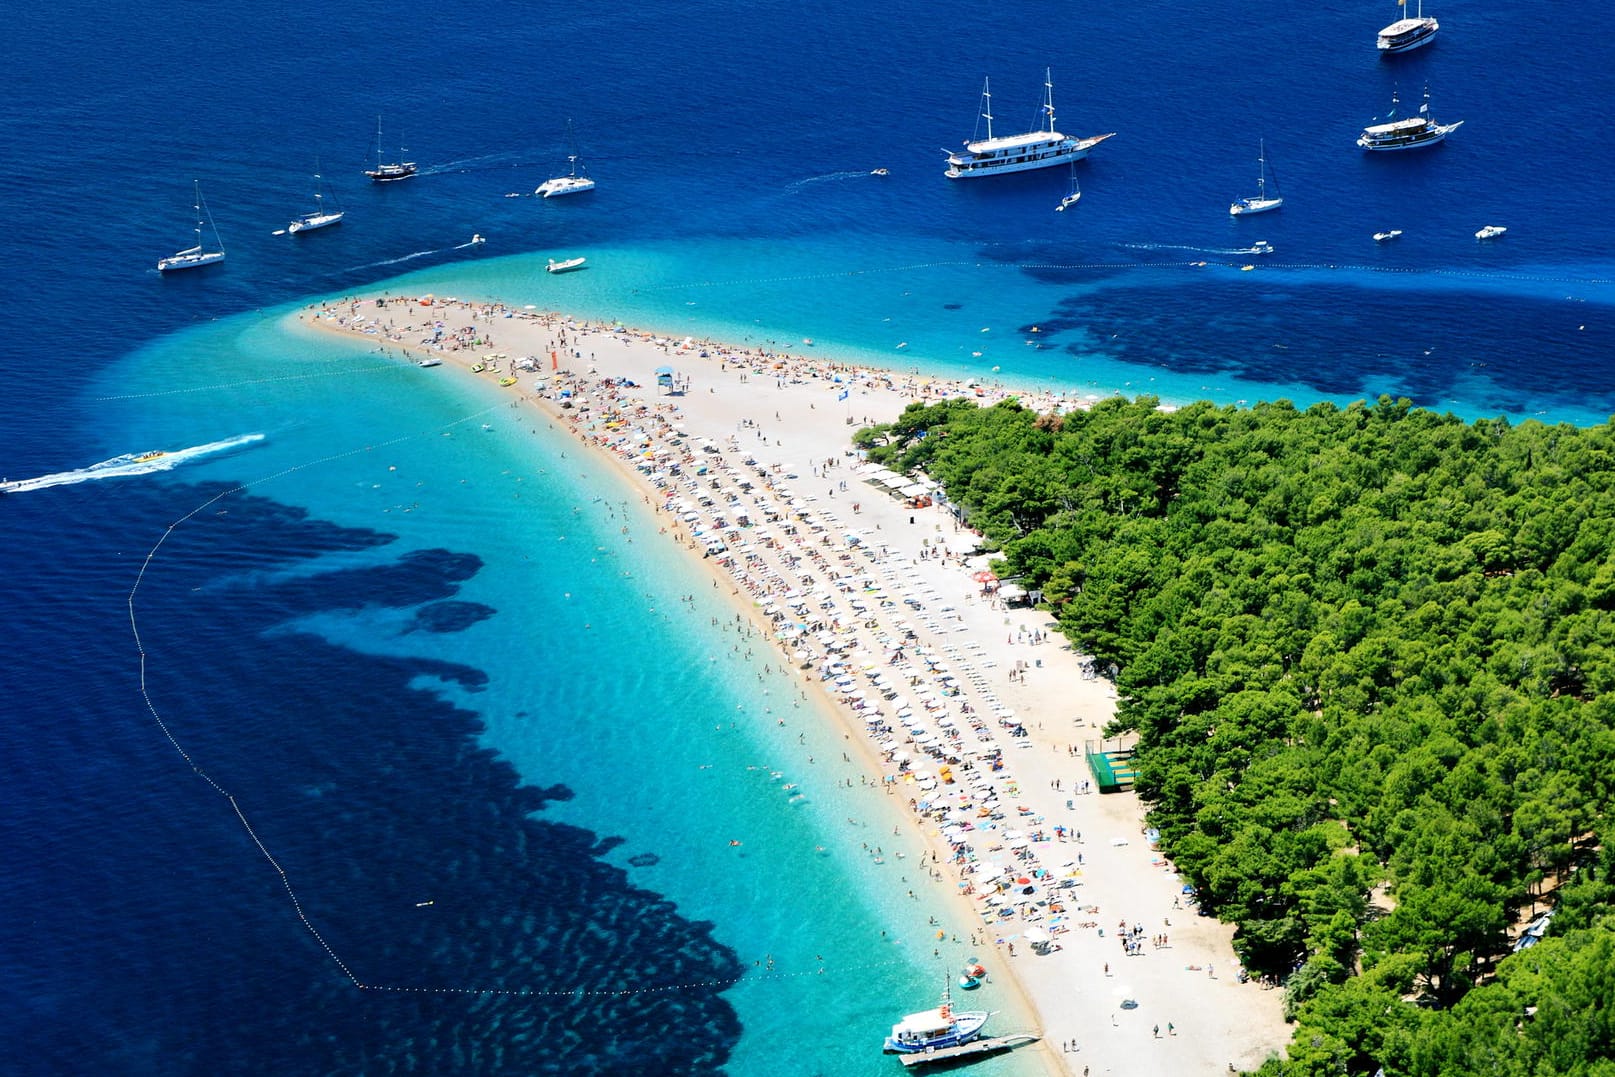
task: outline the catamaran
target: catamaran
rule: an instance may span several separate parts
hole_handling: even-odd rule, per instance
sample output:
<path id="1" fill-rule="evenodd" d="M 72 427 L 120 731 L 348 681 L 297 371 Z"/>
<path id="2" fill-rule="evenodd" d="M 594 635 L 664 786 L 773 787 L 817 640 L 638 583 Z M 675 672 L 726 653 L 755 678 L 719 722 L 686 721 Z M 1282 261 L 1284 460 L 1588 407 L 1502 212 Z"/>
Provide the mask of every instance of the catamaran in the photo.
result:
<path id="1" fill-rule="evenodd" d="M 1417 117 L 1397 120 L 1365 127 L 1356 144 L 1366 151 L 1396 151 L 1420 148 L 1443 142 L 1447 135 L 1463 124 L 1462 120 L 1449 124 L 1438 124 L 1429 116 L 1429 93 L 1427 88 Z M 1394 117 L 1399 102 L 1394 90 L 1390 116 Z"/>
<path id="2" fill-rule="evenodd" d="M 378 116 L 376 145 L 377 149 L 377 168 L 364 172 L 374 182 L 392 182 L 414 177 L 417 173 L 417 163 L 410 161 L 400 161 L 385 164 L 382 159 L 382 138 L 381 117 Z M 400 156 L 404 152 L 401 147 Z"/>
<path id="3" fill-rule="evenodd" d="M 341 210 L 327 210 L 324 205 L 324 195 L 321 175 L 317 171 L 314 176 L 315 186 L 314 200 L 316 205 L 314 212 L 299 216 L 288 224 L 286 231 L 293 234 L 327 227 L 338 224 L 342 221 L 344 214 Z"/>
<path id="4" fill-rule="evenodd" d="M 1258 195 L 1253 198 L 1249 197 L 1240 199 L 1231 204 L 1229 214 L 1236 216 L 1253 214 L 1265 212 L 1279 208 L 1283 203 L 1283 199 L 1279 192 L 1276 171 L 1273 175 L 1273 194 L 1269 196 L 1266 189 L 1267 183 L 1267 176 L 1270 170 L 1265 154 L 1265 140 L 1261 143 L 1259 160 Z"/>
<path id="5" fill-rule="evenodd" d="M 586 167 L 580 175 L 579 157 L 571 120 L 568 119 L 568 136 L 571 152 L 568 157 L 569 167 L 568 175 L 548 179 L 535 190 L 534 194 L 546 198 L 579 193 L 591 190 L 595 187 L 595 181 L 587 175 Z"/>
<path id="6" fill-rule="evenodd" d="M 1021 134 L 995 137 L 992 132 L 990 81 L 984 80 L 981 117 L 986 120 L 986 138 L 978 141 L 967 140 L 962 151 L 948 153 L 945 175 L 950 178 L 969 178 L 1046 168 L 1082 159 L 1099 143 L 1114 136 L 1115 132 L 1083 138 L 1070 137 L 1056 130 L 1050 71 L 1045 69 L 1045 100 L 1041 110 L 1045 121 L 1044 127 Z"/>
<path id="7" fill-rule="evenodd" d="M 1439 24 L 1435 18 L 1422 16 L 1422 0 L 1419 0 L 1417 17 L 1406 17 L 1405 6 L 1406 0 L 1397 0 L 1401 18 L 1379 31 L 1376 46 L 1383 56 L 1413 50 L 1429 43 L 1439 29 Z"/>
<path id="8" fill-rule="evenodd" d="M 159 260 L 156 267 L 159 272 L 166 272 L 196 268 L 225 260 L 225 252 L 213 222 L 200 193 L 199 181 L 193 181 L 194 195 L 194 207 L 197 214 L 195 228 L 196 245 Z M 202 234 L 204 219 L 215 237 L 216 250 L 205 250 L 202 243 Z"/>

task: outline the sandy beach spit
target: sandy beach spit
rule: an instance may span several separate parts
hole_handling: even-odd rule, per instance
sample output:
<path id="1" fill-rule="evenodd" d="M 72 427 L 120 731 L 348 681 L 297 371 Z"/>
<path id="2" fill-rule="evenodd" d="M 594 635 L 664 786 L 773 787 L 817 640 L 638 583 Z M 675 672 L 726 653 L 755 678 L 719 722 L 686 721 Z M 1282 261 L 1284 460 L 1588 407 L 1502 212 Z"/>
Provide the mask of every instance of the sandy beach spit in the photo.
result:
<path id="1" fill-rule="evenodd" d="M 1208 1073 L 1256 1067 L 1288 1040 L 1278 991 L 1244 980 L 1231 944 L 1232 928 L 1197 914 L 1170 864 L 1148 839 L 1141 805 L 1131 793 L 1096 794 L 1082 756 L 1115 709 L 1113 686 L 1057 634 L 1048 615 L 1004 603 L 974 535 L 920 482 L 900 494 L 853 452 L 850 437 L 860 425 L 893 420 L 908 403 L 964 395 L 988 404 L 1012 395 L 1040 412 L 1086 405 L 1057 395 L 839 363 L 827 358 L 665 336 L 489 302 L 369 294 L 301 311 L 299 321 L 329 331 L 371 338 L 400 364 L 439 360 L 448 374 L 495 382 L 616 464 L 626 483 L 653 507 L 668 538 L 681 544 L 730 595 L 737 612 L 768 638 L 858 750 L 875 780 L 909 805 L 931 884 L 957 906 L 990 977 L 1018 992 L 1040 1023 L 1042 1057 L 1051 1071 L 1069 1074 Z M 892 1000 L 893 1021 L 929 1000 Z"/>

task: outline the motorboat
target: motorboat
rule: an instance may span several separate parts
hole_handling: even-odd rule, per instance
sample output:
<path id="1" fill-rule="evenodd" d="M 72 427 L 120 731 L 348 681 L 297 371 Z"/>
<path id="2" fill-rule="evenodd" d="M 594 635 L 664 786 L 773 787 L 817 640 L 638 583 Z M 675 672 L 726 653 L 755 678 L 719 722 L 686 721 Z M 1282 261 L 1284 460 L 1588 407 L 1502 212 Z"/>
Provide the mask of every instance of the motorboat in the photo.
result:
<path id="1" fill-rule="evenodd" d="M 979 1038 L 986 1023 L 992 1014 L 988 1011 L 953 1011 L 949 989 L 945 987 L 938 1007 L 916 1013 L 908 1014 L 893 1026 L 884 1046 L 884 1052 L 904 1054 L 931 1051 L 963 1045 Z"/>
<path id="2" fill-rule="evenodd" d="M 995 137 L 992 132 L 990 81 L 984 81 L 981 117 L 986 120 L 986 138 L 978 141 L 965 141 L 963 150 L 948 154 L 945 175 L 950 178 L 970 178 L 1053 167 L 1085 158 L 1098 143 L 1114 136 L 1115 132 L 1083 138 L 1067 136 L 1056 130 L 1050 73 L 1046 68 L 1045 83 L 1045 99 L 1042 109 L 1046 126 L 1023 134 Z"/>
<path id="3" fill-rule="evenodd" d="M 382 162 L 382 135 L 381 120 L 378 115 L 377 134 L 377 163 L 375 169 L 366 170 L 365 174 L 374 182 L 393 182 L 407 179 L 416 175 L 418 170 L 416 162 L 406 161 Z M 404 154 L 401 148 L 400 157 Z"/>
<path id="4" fill-rule="evenodd" d="M 199 181 L 193 181 L 194 208 L 197 215 L 194 232 L 197 243 L 191 247 L 159 260 L 156 267 L 159 272 L 169 272 L 196 268 L 223 261 L 225 257 L 225 252 L 205 203 L 200 194 Z M 205 249 L 202 238 L 204 220 L 213 233 L 216 249 Z"/>
<path id="5" fill-rule="evenodd" d="M 576 270 L 584 266 L 587 258 L 581 256 L 560 261 L 552 258 L 548 260 L 546 268 L 549 273 L 562 273 Z"/>
<path id="6" fill-rule="evenodd" d="M 430 356 L 418 361 L 417 365 L 422 368 L 429 368 L 442 365 L 443 361 L 441 358 Z"/>
<path id="7" fill-rule="evenodd" d="M 1376 242 L 1383 243 L 1397 238 L 1402 235 L 1402 230 L 1398 229 L 1392 229 L 1387 231 L 1377 232 L 1373 234 L 1373 238 Z"/>
<path id="8" fill-rule="evenodd" d="M 1377 47 L 1382 55 L 1392 55 L 1413 50 L 1429 43 L 1439 29 L 1439 24 L 1435 18 L 1422 16 L 1422 0 L 1419 1 L 1416 17 L 1406 17 L 1405 0 L 1398 0 L 1399 13 L 1402 17 L 1380 30 L 1377 39 Z"/>
<path id="9" fill-rule="evenodd" d="M 546 198 L 581 193 L 594 189 L 595 181 L 588 176 L 586 167 L 580 165 L 571 120 L 568 119 L 568 136 L 571 152 L 568 157 L 569 173 L 565 176 L 554 177 L 545 181 L 535 189 L 534 194 Z"/>
<path id="10" fill-rule="evenodd" d="M 1477 231 L 1475 235 L 1478 240 L 1484 240 L 1496 238 L 1503 235 L 1508 230 L 1506 226 L 1494 225 L 1486 225 Z"/>
<path id="11" fill-rule="evenodd" d="M 1283 199 L 1279 192 L 1276 173 L 1273 174 L 1273 191 L 1270 196 L 1267 190 L 1267 177 L 1270 170 L 1265 153 L 1265 141 L 1262 141 L 1259 155 L 1258 194 L 1254 197 L 1241 198 L 1230 205 L 1229 215 L 1237 216 L 1254 214 L 1274 210 L 1283 205 Z"/>
<path id="12" fill-rule="evenodd" d="M 1367 126 L 1357 140 L 1357 145 L 1365 150 L 1378 152 L 1417 149 L 1440 143 L 1453 131 L 1463 124 L 1462 120 L 1449 124 L 1438 124 L 1429 116 L 1429 96 L 1427 88 L 1424 101 L 1421 105 L 1418 116 L 1405 119 L 1392 119 L 1388 122 Z M 1394 117 L 1399 102 L 1394 92 L 1390 115 Z"/>
<path id="13" fill-rule="evenodd" d="M 1247 253 L 1258 254 L 1270 254 L 1274 252 L 1275 248 L 1270 242 L 1263 240 L 1256 240 L 1252 244 Z"/>

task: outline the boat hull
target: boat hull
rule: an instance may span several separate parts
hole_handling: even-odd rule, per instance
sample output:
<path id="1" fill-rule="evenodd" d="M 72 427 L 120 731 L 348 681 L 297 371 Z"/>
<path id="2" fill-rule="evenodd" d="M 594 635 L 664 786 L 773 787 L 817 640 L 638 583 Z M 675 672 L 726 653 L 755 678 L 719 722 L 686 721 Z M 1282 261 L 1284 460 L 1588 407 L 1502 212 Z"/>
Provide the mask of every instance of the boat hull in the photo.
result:
<path id="1" fill-rule="evenodd" d="M 883 1051 L 890 1054 L 912 1054 L 959 1046 L 972 1042 L 980 1037 L 984 1027 L 991 1014 L 986 1011 L 970 1011 L 952 1015 L 951 1025 L 947 1031 L 939 1034 L 921 1037 L 902 1037 L 895 1034 L 886 1038 Z"/>
<path id="2" fill-rule="evenodd" d="M 1381 31 L 1377 40 L 1377 47 L 1382 55 L 1394 55 L 1411 51 L 1430 44 L 1440 27 L 1435 18 L 1400 20 Z"/>
<path id="3" fill-rule="evenodd" d="M 1272 211 L 1280 207 L 1283 203 L 1283 198 L 1270 198 L 1268 199 L 1243 199 L 1231 205 L 1229 211 L 1230 215 L 1237 216 L 1249 215 Z"/>
<path id="4" fill-rule="evenodd" d="M 534 192 L 544 198 L 548 198 L 583 193 L 594 189 L 595 185 L 594 181 L 581 177 L 563 177 L 549 180 L 542 184 Z"/>
<path id="5" fill-rule="evenodd" d="M 319 214 L 306 216 L 292 222 L 288 226 L 287 231 L 292 234 L 315 230 L 340 224 L 343 218 L 343 213 L 333 213 L 331 214 Z"/>
<path id="6" fill-rule="evenodd" d="M 170 272 L 200 268 L 223 261 L 226 255 L 223 251 L 195 253 L 181 253 L 158 261 L 157 268 L 159 272 Z"/>
<path id="7" fill-rule="evenodd" d="M 1382 125 L 1365 129 L 1355 144 L 1367 152 L 1394 152 L 1419 149 L 1438 144 L 1444 141 L 1448 134 L 1457 129 L 1464 121 L 1448 124 L 1427 123 L 1423 126 L 1411 128 L 1404 132 L 1390 130 L 1394 125 Z"/>
<path id="8" fill-rule="evenodd" d="M 582 257 L 557 262 L 551 259 L 547 264 L 547 271 L 552 274 L 570 272 L 580 269 L 584 266 L 586 259 Z"/>
<path id="9" fill-rule="evenodd" d="M 395 182 L 413 178 L 417 173 L 417 165 L 407 162 L 398 164 L 384 164 L 373 170 L 366 170 L 365 174 L 374 182 Z"/>
<path id="10" fill-rule="evenodd" d="M 1112 132 L 1083 139 L 1062 139 L 1046 147 L 1028 147 L 1025 153 L 1011 156 L 1000 156 L 998 152 L 991 149 L 950 155 L 945 175 L 952 179 L 964 179 L 1044 169 L 1085 159 L 1094 147 L 1116 133 Z"/>

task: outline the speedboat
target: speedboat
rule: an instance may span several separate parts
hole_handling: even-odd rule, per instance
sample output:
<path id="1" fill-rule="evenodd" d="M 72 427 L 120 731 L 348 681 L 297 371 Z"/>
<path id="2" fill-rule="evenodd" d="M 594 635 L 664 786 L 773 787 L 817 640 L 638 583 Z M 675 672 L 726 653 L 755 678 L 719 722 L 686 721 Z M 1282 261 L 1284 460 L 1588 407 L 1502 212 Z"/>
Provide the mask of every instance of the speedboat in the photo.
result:
<path id="1" fill-rule="evenodd" d="M 1478 240 L 1485 240 L 1495 238 L 1501 236 L 1508 230 L 1506 226 L 1494 225 L 1487 225 L 1478 230 L 1475 235 Z"/>
<path id="2" fill-rule="evenodd" d="M 561 261 L 557 261 L 552 258 L 548 260 L 546 268 L 549 273 L 562 273 L 579 269 L 585 264 L 586 257 L 581 256 Z"/>
<path id="3" fill-rule="evenodd" d="M 1356 141 L 1358 146 L 1367 151 L 1397 151 L 1421 148 L 1442 142 L 1446 136 L 1463 124 L 1462 120 L 1449 124 L 1438 124 L 1429 116 L 1429 94 L 1426 88 L 1425 98 L 1416 117 L 1404 119 L 1393 119 L 1388 122 L 1367 126 Z M 1394 92 L 1391 113 L 1394 118 L 1398 100 Z"/>
<path id="4" fill-rule="evenodd" d="M 1439 24 L 1435 18 L 1422 16 L 1422 0 L 1419 0 L 1417 17 L 1402 17 L 1378 32 L 1377 47 L 1382 55 L 1390 55 L 1413 50 L 1429 43 L 1439 29 Z M 1399 7 L 1405 15 L 1405 0 L 1401 0 Z"/>
<path id="5" fill-rule="evenodd" d="M 428 368 L 442 365 L 443 361 L 441 358 L 429 356 L 418 361 L 417 366 L 424 368 Z"/>
<path id="6" fill-rule="evenodd" d="M 1376 242 L 1382 243 L 1397 238 L 1401 236 L 1403 230 L 1397 229 L 1391 229 L 1391 230 L 1374 233 L 1373 238 Z"/>
<path id="7" fill-rule="evenodd" d="M 945 986 L 939 1007 L 907 1015 L 892 1027 L 891 1034 L 885 1039 L 884 1052 L 889 1053 L 913 1053 L 959 1046 L 979 1038 L 985 1024 L 991 1015 L 989 1011 L 972 1011 L 956 1012 L 952 1009 L 950 991 Z"/>
<path id="8" fill-rule="evenodd" d="M 1016 135 L 993 137 L 992 125 L 990 83 L 984 82 L 982 116 L 986 121 L 986 139 L 965 142 L 963 150 L 949 154 L 945 174 L 948 178 L 969 178 L 1052 167 L 1085 158 L 1094 146 L 1113 136 L 1115 132 L 1078 139 L 1056 131 L 1050 75 L 1046 69 L 1043 113 L 1047 122 L 1044 128 Z"/>
<path id="9" fill-rule="evenodd" d="M 1249 253 L 1258 254 L 1269 254 L 1273 253 L 1275 248 L 1270 242 L 1263 240 L 1255 240 L 1249 249 Z"/>

